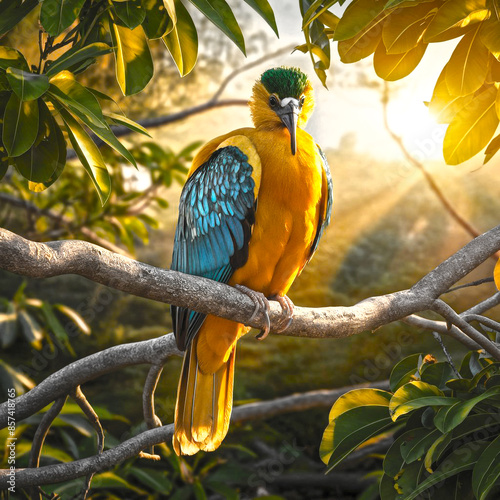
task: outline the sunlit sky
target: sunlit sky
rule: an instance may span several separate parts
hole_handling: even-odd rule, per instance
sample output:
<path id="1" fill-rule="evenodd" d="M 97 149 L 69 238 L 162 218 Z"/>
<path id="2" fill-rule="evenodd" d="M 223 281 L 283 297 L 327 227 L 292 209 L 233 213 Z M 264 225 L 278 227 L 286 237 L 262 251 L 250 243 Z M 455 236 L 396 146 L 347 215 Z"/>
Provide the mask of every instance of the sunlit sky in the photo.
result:
<path id="1" fill-rule="evenodd" d="M 296 65 L 309 75 L 315 88 L 317 104 L 316 110 L 308 126 L 308 130 L 323 148 L 337 148 L 341 138 L 347 134 L 355 134 L 357 150 L 381 159 L 401 159 L 402 154 L 398 147 L 389 137 L 383 125 L 382 107 L 380 102 L 381 90 L 362 87 L 358 84 L 358 75 L 363 71 L 367 80 L 381 82 L 372 67 L 372 56 L 358 63 L 347 65 L 340 62 L 336 44 L 332 44 L 332 69 L 328 80 L 329 90 L 325 89 L 314 73 L 309 57 L 299 52 L 270 62 L 258 69 L 275 64 Z M 389 123 L 396 133 L 403 137 L 407 149 L 420 160 L 442 160 L 442 141 L 446 127 L 435 123 L 423 103 L 430 100 L 435 83 L 443 66 L 457 42 L 452 41 L 438 44 L 430 44 L 422 61 L 413 73 L 404 79 L 390 84 L 391 96 L 389 107 Z M 280 39 L 274 39 L 268 48 L 269 53 L 293 43 L 303 43 L 300 14 L 297 0 L 270 0 L 276 15 Z M 252 81 L 256 76 L 256 69 L 246 73 L 247 83 L 242 85 L 239 81 L 237 88 L 239 96 L 250 89 Z M 476 168 L 481 159 L 475 159 L 468 168 Z M 343 9 L 336 7 L 335 13 L 340 14 Z M 256 23 L 259 29 L 263 28 L 263 23 Z M 248 37 L 251 33 L 244 29 L 244 34 Z"/>

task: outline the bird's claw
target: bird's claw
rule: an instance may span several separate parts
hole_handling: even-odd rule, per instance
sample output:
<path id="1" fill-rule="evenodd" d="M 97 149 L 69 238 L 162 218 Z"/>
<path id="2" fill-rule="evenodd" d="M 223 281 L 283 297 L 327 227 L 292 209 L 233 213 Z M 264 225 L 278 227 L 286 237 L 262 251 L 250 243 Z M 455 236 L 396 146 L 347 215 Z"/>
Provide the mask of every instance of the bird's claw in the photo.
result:
<path id="1" fill-rule="evenodd" d="M 276 295 L 269 298 L 276 301 L 281 305 L 282 311 L 282 316 L 279 321 L 278 326 L 273 330 L 277 333 L 280 333 L 284 331 L 289 327 L 293 320 L 294 305 L 291 299 L 286 295 L 282 296 Z"/>
<path id="2" fill-rule="evenodd" d="M 249 320 L 250 324 L 258 316 L 261 311 L 264 314 L 265 324 L 264 328 L 262 329 L 256 337 L 256 339 L 261 340 L 265 339 L 268 335 L 270 330 L 270 317 L 269 319 L 270 307 L 269 302 L 265 296 L 261 292 L 257 292 L 245 286 L 236 284 L 235 288 L 246 295 L 254 302 L 255 306 L 254 312 Z"/>

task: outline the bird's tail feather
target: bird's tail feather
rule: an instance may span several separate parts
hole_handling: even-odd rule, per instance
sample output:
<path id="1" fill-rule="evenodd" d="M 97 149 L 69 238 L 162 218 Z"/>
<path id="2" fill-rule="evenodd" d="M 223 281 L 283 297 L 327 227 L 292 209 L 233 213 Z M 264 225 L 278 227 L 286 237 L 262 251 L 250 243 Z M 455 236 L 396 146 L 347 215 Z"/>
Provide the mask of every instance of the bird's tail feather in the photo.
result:
<path id="1" fill-rule="evenodd" d="M 228 431 L 232 407 L 233 394 L 234 366 L 236 343 L 232 349 L 228 358 L 214 373 L 205 373 L 201 371 L 197 357 L 197 339 L 195 338 L 185 356 L 179 383 L 175 413 L 175 432 L 173 438 L 174 449 L 177 454 L 192 455 L 200 450 L 213 451 L 218 448 Z"/>

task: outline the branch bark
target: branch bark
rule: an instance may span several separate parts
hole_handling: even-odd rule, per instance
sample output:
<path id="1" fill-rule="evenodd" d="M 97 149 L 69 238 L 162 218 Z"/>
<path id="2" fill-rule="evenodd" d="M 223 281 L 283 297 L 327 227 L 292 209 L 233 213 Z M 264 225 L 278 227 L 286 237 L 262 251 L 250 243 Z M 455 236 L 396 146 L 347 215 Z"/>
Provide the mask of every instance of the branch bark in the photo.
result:
<path id="1" fill-rule="evenodd" d="M 169 441 L 173 433 L 173 423 L 146 431 L 133 437 L 113 448 L 105 451 L 101 454 L 72 462 L 34 468 L 16 469 L 16 487 L 25 488 L 34 485 L 52 484 L 104 471 L 127 459 L 138 455 L 143 449 Z M 388 381 L 383 381 L 372 384 L 363 384 L 330 390 L 312 391 L 307 393 L 288 396 L 270 401 L 248 404 L 237 407 L 233 410 L 231 422 L 235 423 L 258 419 L 264 419 L 281 414 L 321 407 L 329 407 L 342 395 L 351 390 L 363 387 L 371 387 L 383 389 L 388 389 Z M 7 470 L 0 470 L 0 489 L 5 488 L 7 484 Z M 26 397 L 29 393 L 19 398 Z"/>
<path id="2" fill-rule="evenodd" d="M 216 315 L 260 328 L 264 323 L 263 314 L 250 321 L 254 313 L 254 305 L 250 298 L 232 287 L 205 279 L 151 266 L 108 251 L 90 243 L 78 241 L 60 241 L 45 243 L 32 242 L 4 229 L 0 229 L 0 268 L 26 276 L 40 278 L 66 274 L 76 274 L 127 293 Z M 367 299 L 351 307 L 295 308 L 294 320 L 290 327 L 281 334 L 315 338 L 340 338 L 370 330 L 428 309 L 435 309 L 437 298 L 500 248 L 500 225 L 469 243 L 425 276 L 410 289 Z M 52 375 L 26 394 L 16 399 L 16 419 L 21 420 L 35 413 L 51 402 L 72 392 L 74 388 L 94 378 L 122 367 L 138 364 L 162 365 L 168 356 L 179 354 L 172 333 L 162 337 L 132 344 L 116 346 L 75 362 Z M 16 484 L 20 487 L 53 483 L 102 471 L 154 445 L 169 440 L 174 426 L 168 425 L 149 430 L 99 455 L 71 463 L 16 471 Z M 234 409 L 233 420 L 237 421 L 280 413 L 302 405 L 302 408 L 332 403 L 325 393 L 317 393 L 306 404 L 301 396 L 292 396 L 265 403 L 247 405 Z M 472 327 L 461 318 L 456 319 L 446 308 L 446 320 L 453 322 L 463 336 Z M 278 324 L 281 317 L 281 307 L 277 304 L 271 304 L 271 326 Z M 480 343 L 499 360 L 497 347 L 484 337 Z M 7 402 L 0 406 L 0 427 L 7 426 Z M 0 473 L 0 489 L 7 483 L 6 471 Z M 496 297 L 488 302 L 495 306 L 498 302 Z M 468 314 L 480 312 L 472 309 Z"/>

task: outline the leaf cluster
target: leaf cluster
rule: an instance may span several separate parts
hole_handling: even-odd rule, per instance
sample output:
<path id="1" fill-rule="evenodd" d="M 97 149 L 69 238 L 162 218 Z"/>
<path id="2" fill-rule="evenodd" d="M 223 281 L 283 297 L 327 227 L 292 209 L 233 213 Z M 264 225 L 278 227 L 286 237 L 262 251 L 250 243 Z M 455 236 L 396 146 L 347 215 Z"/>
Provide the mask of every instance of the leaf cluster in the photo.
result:
<path id="1" fill-rule="evenodd" d="M 354 0 L 347 8 L 340 19 L 327 9 L 344 2 L 336 0 L 322 1 L 302 0 L 303 27 L 306 43 L 297 49 L 311 54 L 318 77 L 326 83 L 326 70 L 330 64 L 330 41 L 338 41 L 338 50 L 342 63 L 355 63 L 373 54 L 373 66 L 378 76 L 387 81 L 395 81 L 406 77 L 418 66 L 429 44 L 455 39 L 460 39 L 450 58 L 444 66 L 435 86 L 433 94 L 428 106 L 439 123 L 449 124 L 444 140 L 443 152 L 446 162 L 451 165 L 459 164 L 471 158 L 486 147 L 484 162 L 488 162 L 500 148 L 500 136 L 493 137 L 498 126 L 500 113 L 500 99 L 498 89 L 500 81 L 500 10 L 497 0 L 391 0 L 387 1 L 369 0 Z"/>
<path id="2" fill-rule="evenodd" d="M 383 460 L 383 468 L 379 476 L 379 494 L 382 500 L 411 500 L 415 499 L 468 498 L 485 499 L 500 487 L 500 469 L 498 462 L 500 451 L 500 365 L 477 350 L 465 355 L 458 372 L 447 362 L 439 362 L 431 355 L 414 354 L 402 360 L 393 368 L 390 378 L 390 392 L 374 389 L 361 389 L 352 391 L 340 397 L 332 407 L 320 449 L 321 458 L 331 471 L 358 447 L 394 432 L 394 441 Z"/>
<path id="3" fill-rule="evenodd" d="M 100 57 L 114 52 L 116 78 L 124 95 L 136 94 L 144 89 L 154 74 L 153 60 L 148 41 L 162 39 L 181 76 L 187 75 L 197 62 L 198 42 L 197 29 L 188 10 L 180 0 L 43 0 L 39 13 L 39 62 L 30 66 L 21 52 L 7 46 L 0 46 L 0 180 L 12 164 L 29 182 L 29 189 L 36 192 L 44 191 L 59 178 L 66 164 L 68 140 L 91 179 L 103 205 L 108 201 L 111 191 L 111 178 L 95 139 L 105 142 L 123 156 L 127 161 L 136 166 L 135 158 L 116 137 L 110 125 L 118 124 L 147 135 L 144 129 L 124 116 L 103 112 L 100 100 L 111 100 L 106 94 L 94 89 L 87 88 L 76 81 L 75 76 L 84 71 Z M 241 29 L 230 7 L 225 1 L 191 0 L 194 6 L 245 53 L 245 43 Z M 2 14 L 0 25 L 0 37 L 6 34 L 19 23 L 39 4 L 35 0 L 14 0 Z M 277 33 L 274 13 L 267 0 L 245 0 L 273 29 Z"/>

